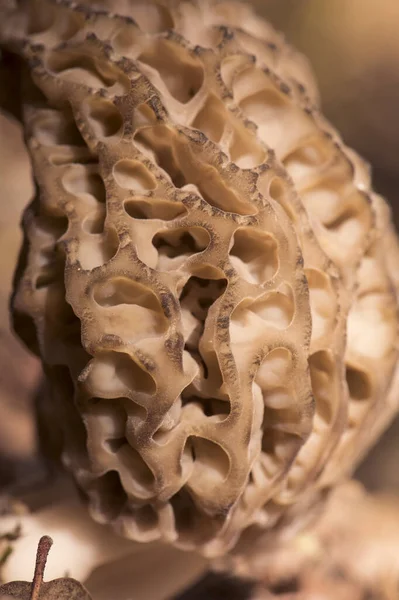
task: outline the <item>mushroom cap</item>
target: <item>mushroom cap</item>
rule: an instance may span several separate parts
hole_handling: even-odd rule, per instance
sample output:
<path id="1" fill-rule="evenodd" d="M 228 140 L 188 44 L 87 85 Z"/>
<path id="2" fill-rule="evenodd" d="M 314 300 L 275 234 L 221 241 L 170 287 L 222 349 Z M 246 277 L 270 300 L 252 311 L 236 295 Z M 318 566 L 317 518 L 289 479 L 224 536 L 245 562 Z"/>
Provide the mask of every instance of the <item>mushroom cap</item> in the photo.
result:
<path id="1" fill-rule="evenodd" d="M 41 357 L 52 394 L 45 404 L 46 423 L 61 449 L 63 461 L 86 494 L 92 515 L 123 535 L 141 541 L 163 540 L 213 556 L 228 552 L 245 529 L 275 529 L 300 520 L 339 481 L 348 475 L 396 412 L 397 304 L 399 252 L 386 203 L 371 190 L 368 167 L 342 140 L 320 113 L 316 86 L 306 61 L 244 3 L 218 1 L 110 0 L 88 3 L 65 0 L 34 0 L 3 16 L 2 39 L 25 58 L 30 74 L 24 83 L 25 128 L 38 194 L 23 218 L 26 238 L 16 279 L 13 313 L 16 331 Z"/>

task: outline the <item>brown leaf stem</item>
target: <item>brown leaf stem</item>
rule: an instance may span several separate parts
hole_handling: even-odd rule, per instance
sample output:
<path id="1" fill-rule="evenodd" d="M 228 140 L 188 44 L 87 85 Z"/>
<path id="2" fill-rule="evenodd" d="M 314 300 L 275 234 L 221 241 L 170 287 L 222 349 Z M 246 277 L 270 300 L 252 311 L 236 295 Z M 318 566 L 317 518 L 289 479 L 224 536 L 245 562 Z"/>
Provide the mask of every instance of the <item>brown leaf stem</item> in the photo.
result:
<path id="1" fill-rule="evenodd" d="M 54 541 L 48 536 L 43 536 L 38 543 L 38 547 L 36 556 L 36 560 L 35 569 L 31 593 L 30 600 L 39 600 L 41 588 L 43 581 L 44 573 L 49 552 L 50 549 Z"/>

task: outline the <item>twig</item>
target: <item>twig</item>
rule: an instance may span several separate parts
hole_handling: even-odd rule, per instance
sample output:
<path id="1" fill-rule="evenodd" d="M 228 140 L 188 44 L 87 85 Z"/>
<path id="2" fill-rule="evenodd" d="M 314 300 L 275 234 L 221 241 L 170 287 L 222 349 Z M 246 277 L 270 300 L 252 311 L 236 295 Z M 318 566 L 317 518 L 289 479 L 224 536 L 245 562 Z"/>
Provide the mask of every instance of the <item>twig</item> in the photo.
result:
<path id="1" fill-rule="evenodd" d="M 37 551 L 35 569 L 30 600 L 39 600 L 40 592 L 43 581 L 44 573 L 49 552 L 50 549 L 54 541 L 48 536 L 43 536 L 39 542 Z"/>

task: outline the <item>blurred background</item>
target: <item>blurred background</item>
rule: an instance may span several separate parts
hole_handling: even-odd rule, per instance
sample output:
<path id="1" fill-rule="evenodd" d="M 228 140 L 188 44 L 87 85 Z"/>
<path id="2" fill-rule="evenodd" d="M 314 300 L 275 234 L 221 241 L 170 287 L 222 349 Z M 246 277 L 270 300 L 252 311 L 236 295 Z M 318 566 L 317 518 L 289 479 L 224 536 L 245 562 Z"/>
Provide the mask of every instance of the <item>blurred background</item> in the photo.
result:
<path id="1" fill-rule="evenodd" d="M 324 113 L 338 129 L 347 143 L 361 153 L 373 166 L 375 188 L 386 196 L 393 208 L 397 225 L 399 222 L 399 123 L 399 37 L 397 33 L 399 22 L 399 0 L 272 0 L 252 0 L 258 12 L 286 34 L 287 39 L 310 59 L 319 84 Z M 1 278 L 0 293 L 0 487 L 9 482 L 15 473 L 28 474 L 36 443 L 32 417 L 32 402 L 40 381 L 40 367 L 36 359 L 26 351 L 10 331 L 8 309 L 12 277 L 21 239 L 19 224 L 21 213 L 33 193 L 29 162 L 23 143 L 20 126 L 3 110 L 0 114 L 0 274 Z M 396 421 L 361 466 L 357 475 L 371 490 L 399 491 L 399 420 Z"/>

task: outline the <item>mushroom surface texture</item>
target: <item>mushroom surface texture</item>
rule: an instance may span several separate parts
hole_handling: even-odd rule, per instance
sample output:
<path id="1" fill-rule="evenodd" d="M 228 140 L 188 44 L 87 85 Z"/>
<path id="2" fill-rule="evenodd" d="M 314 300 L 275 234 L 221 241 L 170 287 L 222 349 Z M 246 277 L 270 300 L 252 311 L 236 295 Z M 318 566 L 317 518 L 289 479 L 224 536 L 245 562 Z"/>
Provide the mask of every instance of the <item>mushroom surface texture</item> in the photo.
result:
<path id="1" fill-rule="evenodd" d="M 13 312 L 15 330 L 41 358 L 52 394 L 42 400 L 40 412 L 52 446 L 81 488 L 96 521 L 112 524 L 117 533 L 137 541 L 161 540 L 214 557 L 228 552 L 239 539 L 299 527 L 316 512 L 331 488 L 349 475 L 398 410 L 396 370 L 398 354 L 398 247 L 387 204 L 371 189 L 369 168 L 343 141 L 319 111 L 317 89 L 307 62 L 245 4 L 213 0 L 100 0 L 96 2 L 34 0 L 6 5 L 0 15 L 0 42 L 22 58 L 21 104 L 37 192 L 24 217 L 25 242 L 16 276 Z"/>

